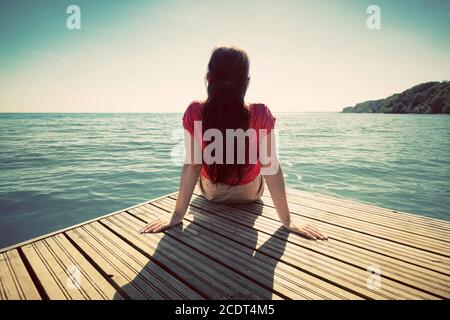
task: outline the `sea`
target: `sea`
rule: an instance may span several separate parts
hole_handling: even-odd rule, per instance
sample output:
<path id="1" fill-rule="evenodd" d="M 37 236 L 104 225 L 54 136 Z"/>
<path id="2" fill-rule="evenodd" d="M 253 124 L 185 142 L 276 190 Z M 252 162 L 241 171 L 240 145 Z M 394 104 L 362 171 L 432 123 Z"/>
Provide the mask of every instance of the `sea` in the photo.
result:
<path id="1" fill-rule="evenodd" d="M 177 190 L 182 162 L 182 144 L 181 114 L 177 113 L 111 113 L 1 113 L 0 118 L 0 248 L 91 219 Z M 283 169 L 287 186 L 301 190 L 349 199 L 424 216 L 450 221 L 450 115 L 353 114 L 335 113 L 275 113 L 279 158 Z"/>

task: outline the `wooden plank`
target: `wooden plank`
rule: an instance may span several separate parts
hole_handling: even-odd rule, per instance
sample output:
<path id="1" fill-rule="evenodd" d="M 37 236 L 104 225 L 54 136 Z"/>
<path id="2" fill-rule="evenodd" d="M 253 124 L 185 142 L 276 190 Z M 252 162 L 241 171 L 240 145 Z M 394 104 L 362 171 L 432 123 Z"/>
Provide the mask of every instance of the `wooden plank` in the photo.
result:
<path id="1" fill-rule="evenodd" d="M 415 235 L 404 231 L 394 230 L 388 228 L 341 216 L 331 214 L 325 211 L 299 205 L 289 202 L 289 207 L 292 213 L 302 216 L 308 217 L 318 221 L 326 222 L 330 224 L 334 224 L 338 226 L 384 239 L 431 252 L 441 255 L 448 258 L 450 255 L 448 248 L 448 244 L 446 242 L 428 238 L 423 236 Z M 271 199 L 267 197 L 262 197 L 265 205 L 273 206 L 273 203 Z"/>
<path id="2" fill-rule="evenodd" d="M 111 299 L 115 294 L 115 290 L 89 263 L 63 235 L 59 234 L 52 237 L 29 244 L 23 247 L 23 251 L 46 293 L 50 299 L 74 299 L 78 300 L 97 299 Z M 77 275 L 73 277 L 69 277 L 70 271 Z"/>
<path id="3" fill-rule="evenodd" d="M 338 205 L 344 208 L 356 209 L 361 211 L 365 214 L 375 214 L 379 216 L 390 217 L 400 221 L 413 222 L 419 224 L 427 225 L 435 229 L 441 229 L 450 231 L 450 224 L 449 222 L 425 216 L 420 216 L 416 214 L 409 213 L 398 210 L 384 208 L 366 203 L 353 201 L 352 200 L 335 197 L 298 190 L 290 188 L 286 188 L 287 195 L 289 199 L 293 196 L 300 196 L 303 198 L 310 199 L 319 202 Z M 269 195 L 267 187 L 264 194 Z"/>
<path id="4" fill-rule="evenodd" d="M 446 230 L 450 230 L 450 222 L 422 215 L 406 212 L 400 210 L 381 207 L 368 203 L 330 195 L 314 193 L 290 188 L 286 188 L 286 191 L 288 198 L 292 195 L 301 196 L 302 198 L 306 198 L 320 202 L 338 205 L 342 207 L 349 208 L 358 209 L 365 212 L 396 218 L 407 221 L 421 223 L 430 225 L 436 228 L 441 228 Z M 265 191 L 269 191 L 267 187 Z"/>
<path id="5" fill-rule="evenodd" d="M 382 269 L 383 276 L 406 285 L 415 287 L 434 295 L 438 295 L 443 298 L 450 298 L 450 277 L 436 272 L 400 261 L 347 244 L 333 241 L 326 242 L 326 246 L 317 246 L 315 242 L 304 240 L 298 237 L 287 237 L 288 232 L 283 230 L 282 233 L 289 241 L 298 245 L 303 248 L 309 249 L 326 256 L 342 261 L 360 268 L 366 270 L 368 266 L 375 264 Z M 192 203 L 199 208 L 204 208 L 211 213 L 232 221 L 252 227 L 269 234 L 275 233 L 279 226 L 274 220 L 270 219 L 260 214 L 256 220 L 247 212 L 231 206 L 211 203 L 202 197 L 196 197 Z M 171 198 L 176 199 L 173 195 Z"/>
<path id="6" fill-rule="evenodd" d="M 281 299 L 281 297 L 266 289 L 252 282 L 204 255 L 187 246 L 183 243 L 161 233 L 140 234 L 136 232 L 146 224 L 133 216 L 124 214 L 100 220 L 111 229 L 125 238 L 131 243 L 160 263 L 164 265 L 180 278 L 194 287 L 209 299 L 230 299 L 234 300 L 247 299 Z"/>
<path id="7" fill-rule="evenodd" d="M 49 250 L 47 246 L 44 242 L 46 240 L 43 240 L 23 246 L 23 252 L 38 278 L 49 299 L 56 300 L 81 299 L 87 299 L 81 290 L 73 289 L 68 289 L 67 284 L 68 278 L 67 271 L 61 267 Z"/>
<path id="8" fill-rule="evenodd" d="M 0 254 L 0 300 L 40 300 L 41 298 L 17 250 L 15 249 Z"/>
<path id="9" fill-rule="evenodd" d="M 395 230 L 406 231 L 410 233 L 441 241 L 450 242 L 450 234 L 449 230 L 441 229 L 422 223 L 416 221 L 402 220 L 401 219 L 372 213 L 363 211 L 359 209 L 347 208 L 334 204 L 329 204 L 295 195 L 289 195 L 289 202 L 311 208 L 317 209 L 341 216 L 355 219 L 359 221 L 369 222 L 373 224 Z M 270 198 L 268 191 L 264 196 Z"/>
<path id="10" fill-rule="evenodd" d="M 54 255 L 58 259 L 59 263 L 67 269 L 72 266 L 75 266 L 80 272 L 80 289 L 86 292 L 89 299 L 100 300 L 110 300 L 114 298 L 123 299 L 117 291 L 87 260 L 67 239 L 63 234 L 58 234 L 45 240 Z"/>
<path id="11" fill-rule="evenodd" d="M 450 266 L 450 259 L 437 254 L 389 241 L 388 239 L 382 239 L 350 229 L 344 228 L 332 223 L 315 220 L 306 216 L 299 215 L 300 219 L 313 224 L 325 232 L 328 236 L 337 241 L 355 246 L 368 251 L 373 252 L 399 260 L 450 276 L 449 264 Z M 266 204 L 254 203 L 247 206 L 233 205 L 233 207 L 238 208 L 247 212 L 254 214 L 254 211 L 261 211 L 261 214 L 279 223 L 275 208 Z M 293 210 L 292 214 L 296 214 Z"/>
<path id="12" fill-rule="evenodd" d="M 126 243 L 97 222 L 89 224 L 67 232 L 68 236 L 87 253 L 103 272 L 109 275 L 112 281 L 123 290 L 130 299 L 201 299 L 201 297 L 191 289 L 177 279 L 173 277 L 158 265 Z"/>
<path id="13" fill-rule="evenodd" d="M 279 257 L 280 261 L 285 261 L 299 268 L 306 270 L 310 273 L 323 278 L 326 274 L 327 279 L 343 287 L 347 287 L 354 285 L 361 293 L 370 294 L 374 293 L 367 288 L 367 272 L 353 266 L 317 253 L 311 250 L 301 250 L 294 244 L 278 239 L 274 239 L 270 245 L 263 247 L 266 254 L 270 255 L 277 251 L 276 246 L 285 246 L 284 254 Z M 258 238 L 270 237 L 270 235 L 261 233 L 257 230 L 251 230 L 238 227 L 239 225 L 233 221 L 224 219 L 220 217 L 211 218 L 211 212 L 206 212 L 202 209 L 198 208 L 190 208 L 195 212 L 197 220 L 204 219 L 204 225 L 211 229 L 215 226 L 215 231 L 233 239 L 239 242 L 244 242 L 247 235 L 258 231 Z M 408 287 L 393 281 L 389 279 L 383 278 L 384 285 L 376 291 L 377 293 L 385 298 L 393 299 L 402 297 L 406 299 L 432 299 L 436 297 L 420 291 L 415 291 Z M 165 198 L 152 203 L 156 205 L 161 206 L 167 203 L 166 207 L 169 211 L 171 206 Z M 323 245 L 327 245 L 327 242 L 315 242 L 316 246 Z M 301 238 L 293 233 L 289 235 L 293 237 Z M 303 238 L 302 241 L 309 241 Z M 174 200 L 171 205 L 175 205 Z M 199 225 L 203 222 L 197 222 Z M 236 227 L 239 231 L 234 230 Z"/>

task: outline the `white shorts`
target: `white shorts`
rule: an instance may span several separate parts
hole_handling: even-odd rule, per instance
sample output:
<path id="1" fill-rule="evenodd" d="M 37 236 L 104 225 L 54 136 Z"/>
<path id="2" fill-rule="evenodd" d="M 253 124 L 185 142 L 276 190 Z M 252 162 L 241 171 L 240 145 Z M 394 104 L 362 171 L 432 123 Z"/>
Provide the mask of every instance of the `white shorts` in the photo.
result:
<path id="1" fill-rule="evenodd" d="M 264 179 L 260 173 L 254 180 L 246 184 L 235 185 L 231 186 L 223 183 L 213 183 L 205 177 L 200 176 L 198 183 L 201 191 L 204 197 L 213 202 L 230 203 L 244 203 L 253 202 L 259 199 L 262 195 L 264 191 Z"/>

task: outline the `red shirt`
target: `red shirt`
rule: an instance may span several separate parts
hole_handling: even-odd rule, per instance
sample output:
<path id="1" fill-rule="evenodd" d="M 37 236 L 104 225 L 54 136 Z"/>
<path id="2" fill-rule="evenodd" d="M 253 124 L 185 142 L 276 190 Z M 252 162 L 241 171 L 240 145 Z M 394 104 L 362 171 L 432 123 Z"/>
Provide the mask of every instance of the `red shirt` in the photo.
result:
<path id="1" fill-rule="evenodd" d="M 274 127 L 276 118 L 271 113 L 268 107 L 263 104 L 250 104 L 249 127 L 256 130 L 258 146 L 261 132 L 259 130 L 264 128 L 268 135 Z M 202 121 L 202 109 L 204 104 L 198 101 L 194 101 L 189 105 L 184 114 L 182 120 L 183 127 L 193 136 L 194 134 L 194 121 Z M 245 184 L 254 180 L 260 173 L 260 164 L 259 158 L 255 164 L 245 164 L 243 169 L 244 177 L 238 184 Z M 201 173 L 205 178 L 209 179 L 206 168 L 207 168 L 207 164 L 203 161 Z M 231 181 L 224 181 L 225 184 L 231 184 Z M 205 145 L 202 141 L 202 150 L 204 149 Z"/>

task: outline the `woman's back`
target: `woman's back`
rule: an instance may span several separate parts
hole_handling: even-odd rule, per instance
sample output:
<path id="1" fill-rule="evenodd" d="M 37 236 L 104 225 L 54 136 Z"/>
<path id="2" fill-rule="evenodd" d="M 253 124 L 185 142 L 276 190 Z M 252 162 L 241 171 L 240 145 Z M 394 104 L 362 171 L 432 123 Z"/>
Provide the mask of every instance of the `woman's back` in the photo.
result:
<path id="1" fill-rule="evenodd" d="M 268 107 L 263 104 L 258 103 L 256 104 L 250 104 L 248 107 L 249 118 L 248 116 L 248 129 L 253 130 L 256 134 L 256 139 L 252 140 L 248 135 L 246 138 L 248 142 L 245 152 L 248 153 L 252 146 L 251 144 L 255 144 L 256 150 L 258 150 L 259 142 L 261 135 L 270 134 L 272 129 L 274 128 L 276 118 L 271 113 Z M 222 180 L 218 182 L 230 185 L 239 184 L 246 184 L 254 180 L 260 173 L 260 165 L 259 158 L 256 156 L 256 162 L 249 161 L 250 157 L 248 155 L 246 163 L 241 165 L 240 168 L 241 179 L 236 183 L 236 179 L 231 175 L 229 175 Z M 198 121 L 203 124 L 203 118 L 205 103 L 198 101 L 194 101 L 187 108 L 182 119 L 183 127 L 194 137 L 195 122 Z M 215 181 L 208 173 L 208 165 L 203 158 L 201 172 L 202 176 L 212 181 Z M 202 152 L 208 144 L 198 135 L 196 135 L 197 139 L 196 143 L 202 146 Z M 227 139 L 224 135 L 223 140 L 223 145 L 227 144 Z M 224 160 L 222 166 L 227 166 L 227 165 Z M 228 129 L 236 129 L 234 128 L 225 128 Z"/>

